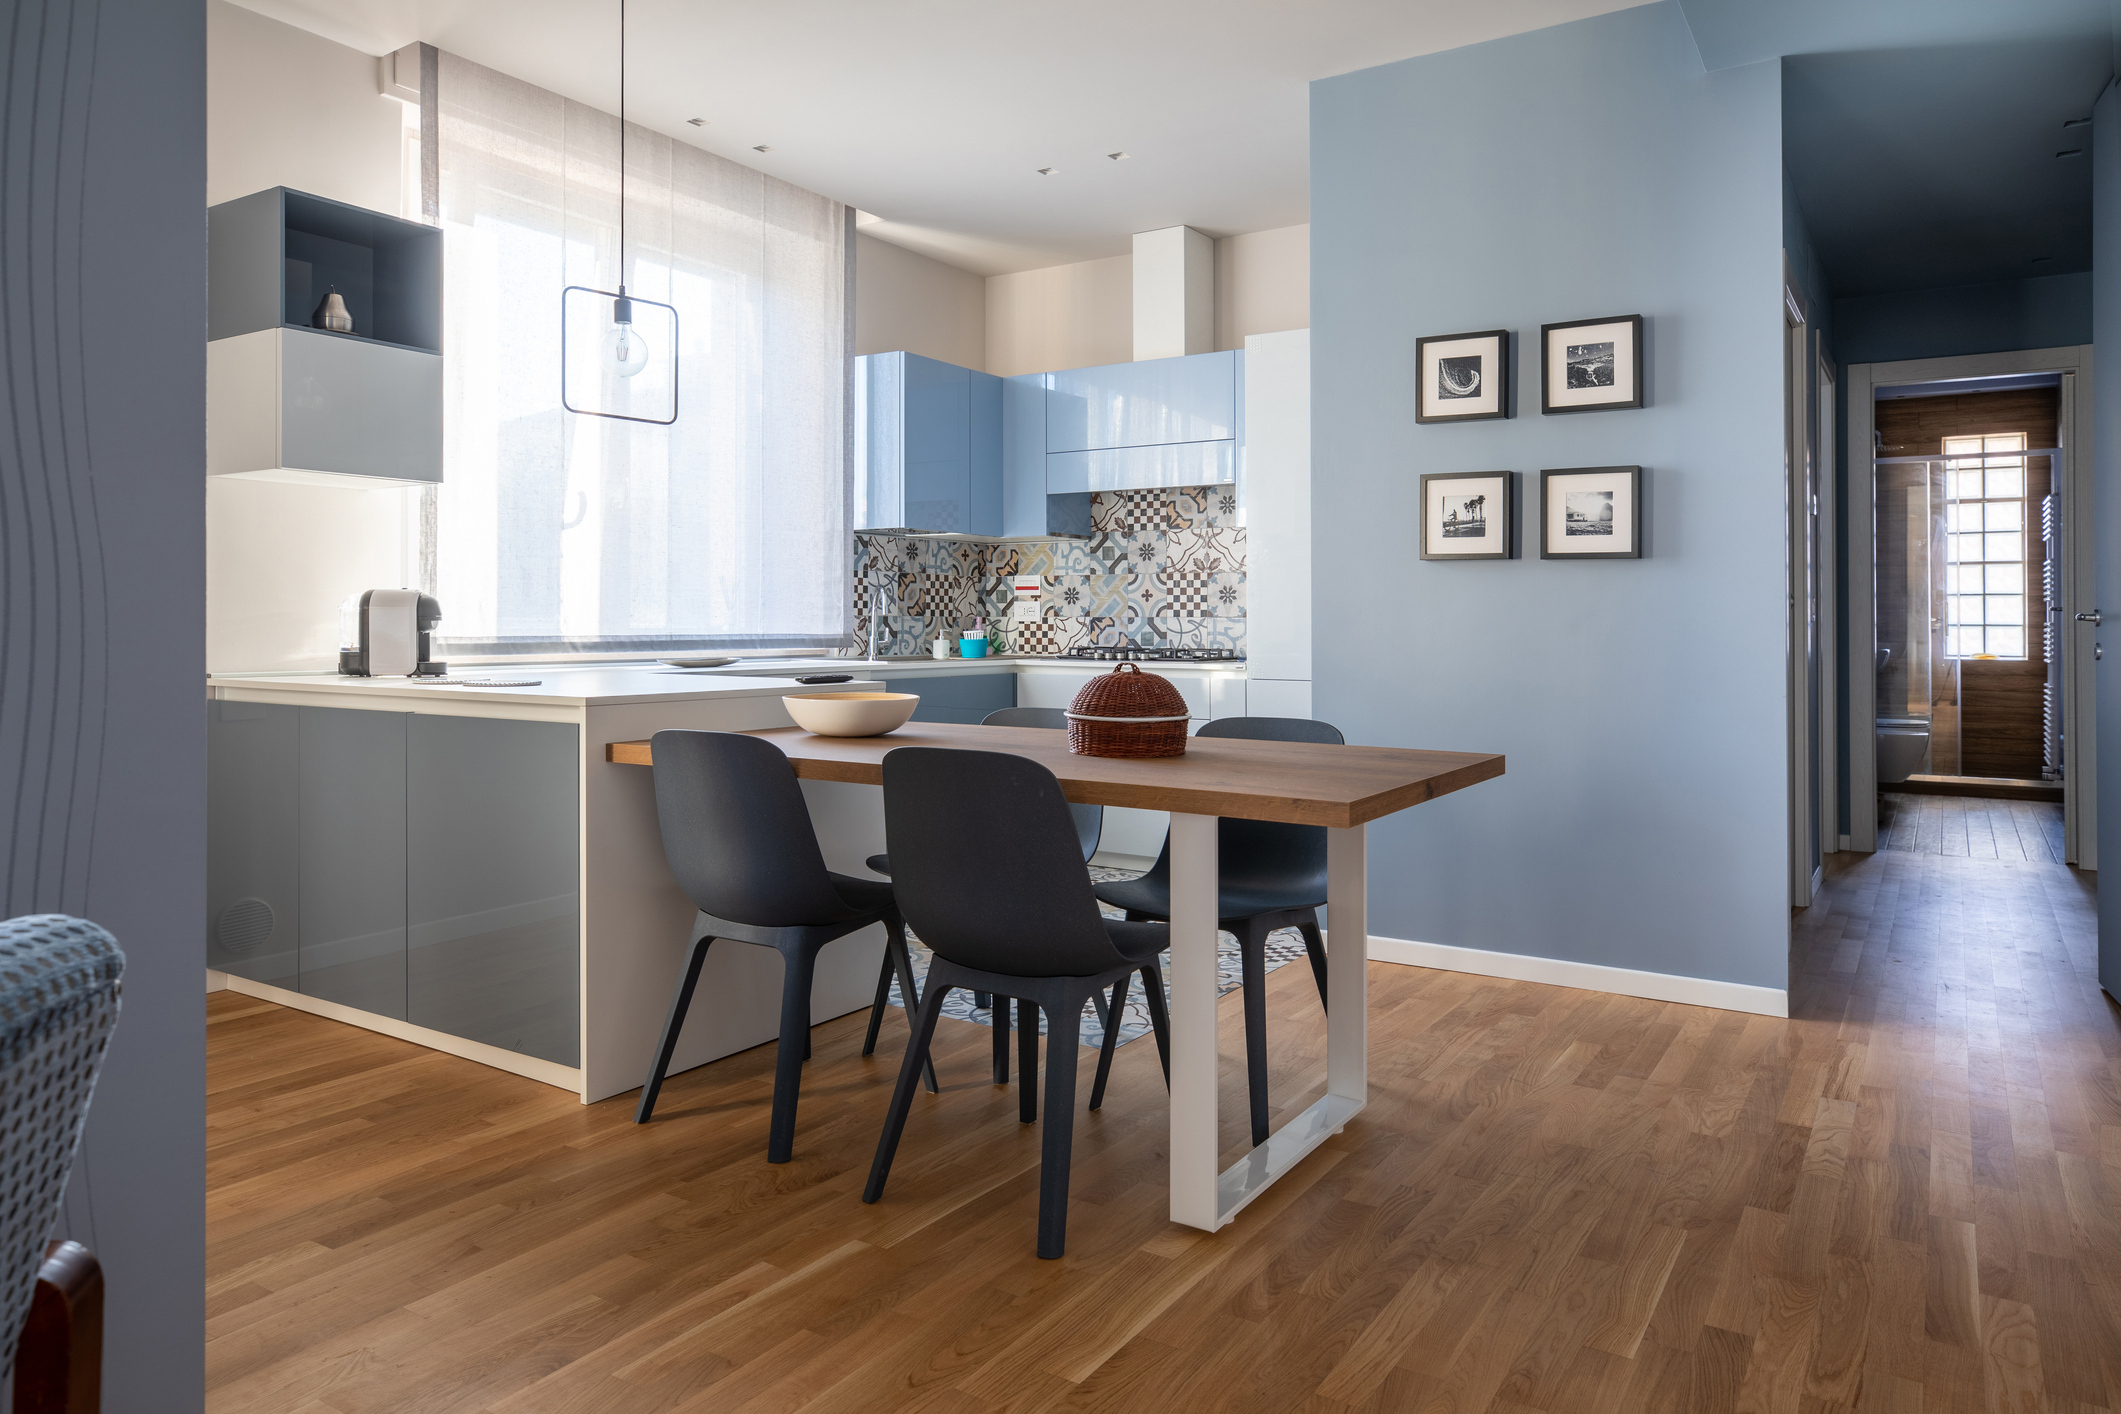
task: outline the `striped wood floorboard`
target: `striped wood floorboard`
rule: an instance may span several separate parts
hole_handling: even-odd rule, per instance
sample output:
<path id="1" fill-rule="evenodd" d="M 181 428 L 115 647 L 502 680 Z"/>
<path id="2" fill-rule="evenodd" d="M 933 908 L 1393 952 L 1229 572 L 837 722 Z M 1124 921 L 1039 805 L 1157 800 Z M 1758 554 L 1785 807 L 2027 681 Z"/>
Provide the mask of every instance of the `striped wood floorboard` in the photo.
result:
<path id="1" fill-rule="evenodd" d="M 1974 858 L 2064 863 L 2062 804 L 2054 803 L 1888 792 L 1881 794 L 1879 849 Z"/>
<path id="2" fill-rule="evenodd" d="M 2121 1025 L 2093 982 L 2091 888 L 2065 867 L 1897 851 L 1832 857 L 1825 894 L 1797 922 L 1791 1021 L 1374 963 L 1371 1108 L 1219 1235 L 1166 1221 L 1163 1089 L 1149 1042 L 1122 1047 L 1105 1111 L 1079 1117 L 1068 1258 L 1034 1258 L 1037 1130 L 1016 1124 L 1013 1094 L 985 1084 L 986 1029 L 944 1021 L 941 1097 L 920 1097 L 883 1204 L 858 1203 L 904 1023 L 864 1062 L 859 1016 L 817 1028 L 793 1164 L 763 1163 L 772 1045 L 672 1079 L 655 1125 L 634 1128 L 625 1096 L 587 1109 L 536 1083 L 231 993 L 210 996 L 209 1409 L 219 1414 L 877 1411 L 1488 1411 L 1492 1413 L 2121 1411 Z M 1270 979 L 1277 1103 L 1299 1106 L 1317 1092 L 1321 1021 L 1305 968 Z M 1237 996 L 1223 1002 L 1224 1138 L 1244 1140 Z"/>

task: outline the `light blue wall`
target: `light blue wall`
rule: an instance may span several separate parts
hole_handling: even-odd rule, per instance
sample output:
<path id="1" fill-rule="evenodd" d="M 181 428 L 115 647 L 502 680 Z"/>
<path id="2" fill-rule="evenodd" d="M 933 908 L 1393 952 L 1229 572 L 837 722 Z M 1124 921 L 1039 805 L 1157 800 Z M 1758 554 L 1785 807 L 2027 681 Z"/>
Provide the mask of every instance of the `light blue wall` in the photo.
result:
<path id="1" fill-rule="evenodd" d="M 1835 301 L 1836 356 L 1845 364 L 1891 361 L 2076 345 L 2093 342 L 2092 274 L 2085 272 L 1975 285 L 1846 298 Z"/>
<path id="2" fill-rule="evenodd" d="M 2091 155 L 2094 165 L 2094 218 L 2093 341 L 2100 348 L 2094 359 L 2094 449 L 2097 562 L 2096 571 L 2100 605 L 2121 608 L 2121 85 L 2109 85 L 2095 108 Z M 2098 817 L 2104 822 L 2121 822 L 2121 676 L 2111 664 L 2121 666 L 2121 651 L 2103 656 L 2097 668 Z M 2099 890 L 2099 977 L 2107 992 L 2121 1000 L 2121 887 Z M 2109 625 L 2100 631 L 2121 650 L 2121 628 Z M 2121 839 L 2121 826 L 2107 824 L 2107 839 Z M 2109 843 L 2107 856 L 2121 855 L 2121 848 Z M 2109 618 L 2121 617 L 2109 608 Z"/>
<path id="3" fill-rule="evenodd" d="M 1657 4 L 1321 81 L 1312 86 L 1315 706 L 1356 742 L 1506 753 L 1507 776 L 1389 818 L 1371 830 L 1371 930 L 1377 934 L 1783 988 L 1787 978 L 1786 795 L 1781 323 L 1782 213 L 1779 66 L 1772 62 L 1706 74 L 1675 3 Z M 1527 515 L 1523 560 L 1455 565 L 1417 559 L 1419 473 L 1514 468 L 1535 489 L 1540 468 L 1633 463 L 1648 469 L 1648 559 L 1574 564 L 1537 559 L 1536 515 Z M 1639 312 L 1647 318 L 1647 409 L 1540 417 L 1535 350 L 1541 323 Z M 1456 427 L 1414 424 L 1414 338 L 1498 327 L 1517 331 L 1516 418 Z"/>

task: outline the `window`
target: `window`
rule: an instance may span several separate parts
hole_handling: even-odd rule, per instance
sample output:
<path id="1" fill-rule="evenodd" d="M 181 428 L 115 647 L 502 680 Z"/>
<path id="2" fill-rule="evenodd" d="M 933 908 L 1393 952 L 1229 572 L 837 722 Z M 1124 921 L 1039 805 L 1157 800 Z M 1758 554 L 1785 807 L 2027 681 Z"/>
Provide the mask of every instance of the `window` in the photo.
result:
<path id="1" fill-rule="evenodd" d="M 626 252 L 618 251 L 619 130 L 616 118 L 445 52 L 439 55 L 435 108 L 440 223 L 445 231 L 445 480 L 421 529 L 423 582 L 440 599 L 451 656 L 844 645 L 852 632 L 847 419 L 850 211 L 841 204 L 631 124 L 626 133 Z M 561 289 L 572 284 L 613 291 L 623 282 L 630 292 L 680 309 L 679 421 L 666 428 L 567 413 L 560 402 Z"/>
<path id="2" fill-rule="evenodd" d="M 1944 438 L 1947 548 L 1947 655 L 1956 658 L 1988 657 L 2024 659 L 2027 655 L 2027 538 L 2025 484 L 2025 433 Z"/>

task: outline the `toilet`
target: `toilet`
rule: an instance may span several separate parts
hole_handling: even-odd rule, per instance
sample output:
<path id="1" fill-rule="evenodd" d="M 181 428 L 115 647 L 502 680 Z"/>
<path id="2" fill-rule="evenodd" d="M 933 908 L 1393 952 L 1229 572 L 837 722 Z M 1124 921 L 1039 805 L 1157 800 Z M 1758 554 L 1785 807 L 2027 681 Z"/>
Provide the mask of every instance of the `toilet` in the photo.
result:
<path id="1" fill-rule="evenodd" d="M 1928 720 L 1910 718 L 1888 719 L 1882 718 L 1877 721 L 1876 746 L 1877 781 L 1881 786 L 1903 783 L 1912 775 L 1924 772 L 1928 761 L 1930 726 Z"/>

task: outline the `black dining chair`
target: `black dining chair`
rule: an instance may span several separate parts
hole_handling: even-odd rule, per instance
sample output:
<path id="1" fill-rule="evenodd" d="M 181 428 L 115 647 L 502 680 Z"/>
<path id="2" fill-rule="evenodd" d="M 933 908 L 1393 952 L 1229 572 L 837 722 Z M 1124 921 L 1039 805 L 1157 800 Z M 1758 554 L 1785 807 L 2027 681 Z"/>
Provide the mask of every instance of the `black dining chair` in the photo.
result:
<path id="1" fill-rule="evenodd" d="M 1327 998 L 1327 960 L 1317 910 L 1327 902 L 1327 833 L 1325 827 L 1222 818 L 1218 827 L 1218 928 L 1235 935 L 1240 948 L 1252 1140 L 1256 1146 L 1267 1139 L 1269 1102 L 1265 1031 L 1265 944 L 1276 929 L 1295 926 L 1303 935 L 1322 1006 Z M 1168 838 L 1152 870 L 1137 879 L 1096 884 L 1093 891 L 1102 902 L 1124 909 L 1129 919 L 1168 921 L 1170 914 L 1170 849 Z M 1232 717 L 1213 720 L 1200 727 L 1196 736 L 1343 745 L 1344 735 L 1330 724 L 1306 719 L 1265 717 Z"/>
<path id="2" fill-rule="evenodd" d="M 1066 712 L 1060 708 L 1013 707 L 994 710 L 982 718 L 982 725 L 1066 730 Z M 1087 863 L 1095 855 L 1101 838 L 1104 808 L 1100 805 L 1070 803 L 1068 808 L 1075 825 L 1083 860 Z M 1007 1084 L 1009 1077 L 1008 1033 L 1011 1025 L 1005 1010 L 993 1012 L 993 1084 Z M 878 993 L 872 1007 L 869 1032 L 872 1044 L 881 1024 L 883 1011 L 888 1007 L 889 976 L 880 979 Z M 888 877 L 891 873 L 889 852 L 871 856 L 864 862 L 868 869 Z M 1093 999 L 1102 1026 L 1111 1027 L 1111 1003 L 1102 992 Z M 975 1006 L 992 1007 L 991 997 L 975 993 Z"/>
<path id="3" fill-rule="evenodd" d="M 667 729 L 654 735 L 651 746 L 657 813 L 666 859 L 680 887 L 697 909 L 688 952 L 653 1065 L 643 1087 L 635 1122 L 647 1123 L 653 1111 L 695 991 L 710 943 L 718 939 L 775 948 L 785 961 L 768 1162 L 787 1163 L 792 1155 L 802 1065 L 809 1053 L 812 984 L 817 956 L 826 944 L 879 922 L 886 928 L 885 972 L 897 974 L 905 996 L 916 1005 L 918 997 L 892 884 L 831 873 L 826 868 L 794 770 L 785 755 L 769 742 L 741 733 Z M 925 1071 L 929 1090 L 937 1089 L 931 1064 Z"/>
<path id="4" fill-rule="evenodd" d="M 1019 1115 L 1026 1122 L 1036 1118 L 1035 1074 L 1038 1010 L 1045 1014 L 1048 1044 L 1037 1250 L 1040 1258 L 1059 1258 L 1064 1252 L 1080 1027 L 1084 1005 L 1093 993 L 1111 987 L 1122 1003 L 1129 978 L 1142 975 L 1168 1082 L 1168 1028 L 1160 982 L 1160 955 L 1168 945 L 1167 925 L 1107 918 L 1098 910 L 1059 783 L 1047 768 L 1022 756 L 969 750 L 905 747 L 887 753 L 882 767 L 888 841 L 897 867 L 893 883 L 907 922 L 934 954 L 922 1001 L 863 1196 L 869 1204 L 880 1200 L 947 992 L 960 987 L 1018 1001 L 1022 1075 Z M 1100 1107 L 1118 1032 L 1107 1027 L 1090 1108 Z"/>

